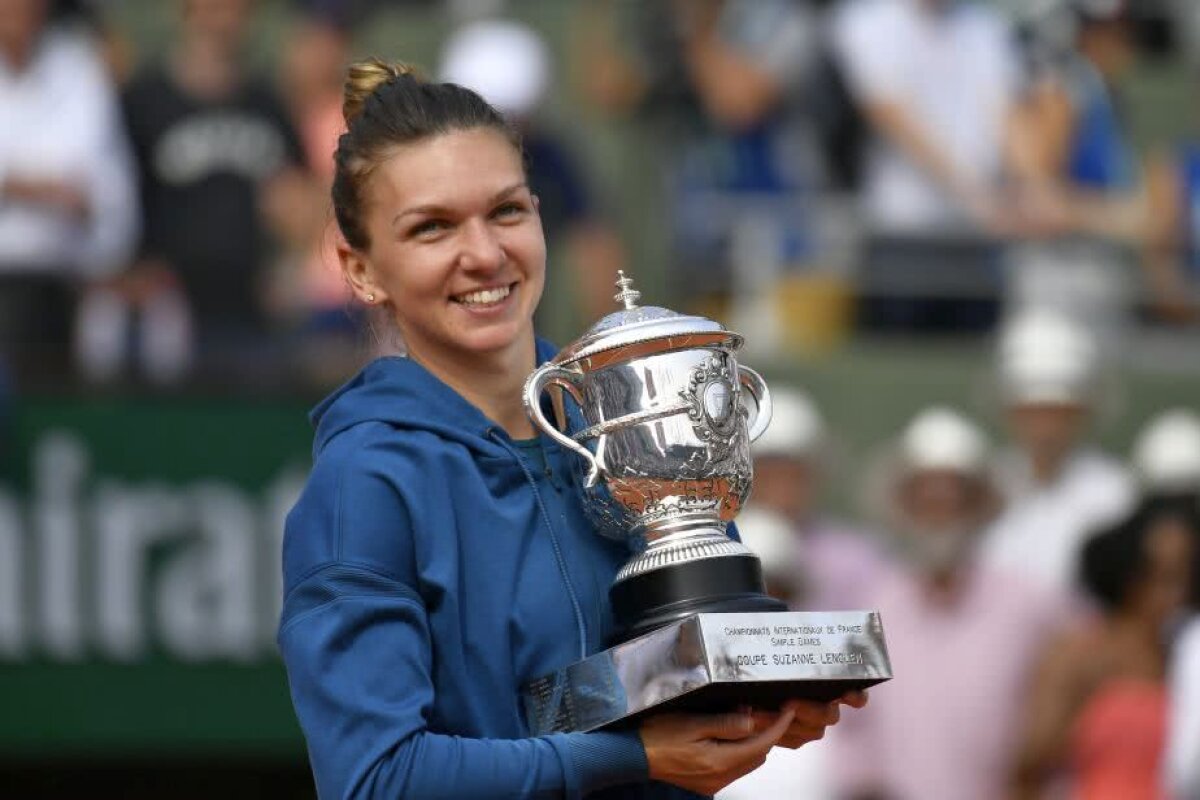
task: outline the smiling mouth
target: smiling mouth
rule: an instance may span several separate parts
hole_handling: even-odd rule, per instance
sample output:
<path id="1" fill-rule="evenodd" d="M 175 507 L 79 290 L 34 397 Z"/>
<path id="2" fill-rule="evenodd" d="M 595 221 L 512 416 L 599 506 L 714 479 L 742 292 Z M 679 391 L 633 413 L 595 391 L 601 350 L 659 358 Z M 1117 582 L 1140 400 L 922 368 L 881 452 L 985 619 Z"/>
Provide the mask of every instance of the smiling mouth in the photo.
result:
<path id="1" fill-rule="evenodd" d="M 468 307 L 485 307 L 499 304 L 509 296 L 517 283 L 513 283 L 508 285 L 475 291 L 458 295 L 451 297 L 453 301 Z"/>

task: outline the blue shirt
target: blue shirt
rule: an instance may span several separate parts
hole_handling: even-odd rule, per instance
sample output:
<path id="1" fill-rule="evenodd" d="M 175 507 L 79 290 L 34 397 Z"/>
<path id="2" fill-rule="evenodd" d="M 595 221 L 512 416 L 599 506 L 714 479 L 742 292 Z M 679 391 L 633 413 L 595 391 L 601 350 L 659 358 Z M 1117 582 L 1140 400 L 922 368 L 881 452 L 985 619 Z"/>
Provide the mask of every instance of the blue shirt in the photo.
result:
<path id="1" fill-rule="evenodd" d="M 543 442 L 540 465 L 484 414 L 415 362 L 400 357 L 378 359 L 316 409 L 315 463 L 306 489 L 288 518 L 284 546 L 285 599 L 278 637 L 295 705 L 321 797 L 452 798 L 681 798 L 694 796 L 648 780 L 645 753 L 637 733 L 576 733 L 531 737 L 520 698 L 525 683 L 599 650 L 612 625 L 606 590 L 628 554 L 624 546 L 596 535 L 585 520 L 578 492 L 580 463 L 560 448 Z"/>

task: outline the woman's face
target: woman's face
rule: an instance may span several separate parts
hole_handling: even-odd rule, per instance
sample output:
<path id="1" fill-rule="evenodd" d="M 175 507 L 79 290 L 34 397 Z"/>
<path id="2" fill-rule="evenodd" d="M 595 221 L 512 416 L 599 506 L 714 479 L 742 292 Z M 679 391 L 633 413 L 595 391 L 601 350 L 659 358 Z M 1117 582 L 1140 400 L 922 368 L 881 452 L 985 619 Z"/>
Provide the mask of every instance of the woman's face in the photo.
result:
<path id="1" fill-rule="evenodd" d="M 1181 519 L 1165 515 L 1153 523 L 1145 539 L 1145 564 L 1144 573 L 1135 586 L 1133 597 L 1134 604 L 1148 616 L 1156 620 L 1165 621 L 1183 609 L 1189 596 L 1190 583 L 1194 578 L 1192 571 L 1194 549 L 1196 545 L 1194 533 Z"/>
<path id="2" fill-rule="evenodd" d="M 519 153 L 501 133 L 487 127 L 447 133 L 409 145 L 401 145 L 369 176 L 365 194 L 365 226 L 371 243 L 365 255 L 344 254 L 343 266 L 360 300 L 385 304 L 393 311 L 409 353 L 419 359 L 461 362 L 532 344 L 532 317 L 543 290 L 546 256 L 544 238 L 535 199 L 530 193 Z"/>

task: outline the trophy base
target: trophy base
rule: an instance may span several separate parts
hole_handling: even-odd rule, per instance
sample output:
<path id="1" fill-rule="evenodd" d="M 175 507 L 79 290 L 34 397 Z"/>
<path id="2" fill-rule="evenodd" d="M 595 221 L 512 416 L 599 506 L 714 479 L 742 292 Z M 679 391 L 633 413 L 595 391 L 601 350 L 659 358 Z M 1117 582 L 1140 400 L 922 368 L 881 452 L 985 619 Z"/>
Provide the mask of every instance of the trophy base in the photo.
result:
<path id="1" fill-rule="evenodd" d="M 890 679 L 892 673 L 878 612 L 864 611 L 834 612 L 786 612 L 697 613 L 642 636 L 619 644 L 526 685 L 523 700 L 533 736 L 559 732 L 580 732 L 632 726 L 646 714 L 668 711 L 725 712 L 744 705 L 773 710 L 789 699 L 832 700 L 848 691 L 865 688 Z"/>
<path id="2" fill-rule="evenodd" d="M 786 604 L 766 595 L 760 560 L 750 552 L 743 556 L 707 558 L 673 564 L 631 576 L 615 583 L 610 589 L 610 599 L 619 632 L 607 643 L 613 645 L 633 639 L 698 613 L 759 612 L 782 612 L 787 610 Z"/>

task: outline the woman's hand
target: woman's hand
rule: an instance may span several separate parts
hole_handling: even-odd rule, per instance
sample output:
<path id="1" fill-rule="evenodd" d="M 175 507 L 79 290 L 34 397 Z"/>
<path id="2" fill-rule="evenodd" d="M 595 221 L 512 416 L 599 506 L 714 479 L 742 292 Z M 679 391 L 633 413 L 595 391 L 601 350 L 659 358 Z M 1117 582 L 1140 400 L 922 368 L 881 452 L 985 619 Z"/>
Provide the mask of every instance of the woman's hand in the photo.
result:
<path id="1" fill-rule="evenodd" d="M 746 710 L 719 715 L 665 714 L 648 719 L 641 727 L 640 733 L 647 756 L 651 778 L 702 794 L 713 794 L 764 763 L 770 748 L 777 745 L 794 749 L 806 743 L 823 738 L 826 728 L 840 720 L 840 704 L 862 709 L 869 699 L 865 691 L 852 691 L 829 703 L 804 700 L 787 701 L 778 713 Z"/>
<path id="2" fill-rule="evenodd" d="M 768 752 L 787 734 L 795 716 L 795 711 L 785 707 L 768 726 L 756 732 L 756 716 L 748 711 L 715 715 L 665 714 L 649 718 L 639 729 L 646 753 L 651 779 L 661 781 L 704 795 L 711 795 L 764 763 Z"/>
<path id="3" fill-rule="evenodd" d="M 840 720 L 840 705 L 847 705 L 854 708 L 863 708 L 867 703 L 868 697 L 866 691 L 852 691 L 829 703 L 801 700 L 790 701 L 784 705 L 784 710 L 791 708 L 794 713 L 794 718 L 787 731 L 779 741 L 778 746 L 795 749 L 809 742 L 822 739 L 828 726 L 835 724 Z M 767 729 L 778 718 L 778 712 L 754 711 L 755 731 Z"/>

